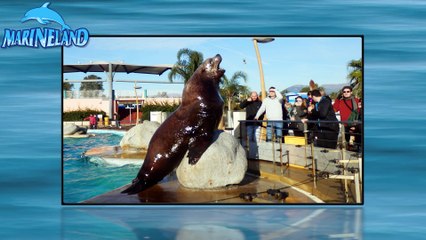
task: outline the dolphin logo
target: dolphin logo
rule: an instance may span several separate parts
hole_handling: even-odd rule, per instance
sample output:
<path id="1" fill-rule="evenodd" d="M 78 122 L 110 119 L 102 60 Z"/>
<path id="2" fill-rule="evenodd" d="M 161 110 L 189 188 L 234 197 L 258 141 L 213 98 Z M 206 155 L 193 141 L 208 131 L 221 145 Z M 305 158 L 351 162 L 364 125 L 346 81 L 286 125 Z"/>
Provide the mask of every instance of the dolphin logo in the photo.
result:
<path id="1" fill-rule="evenodd" d="M 26 12 L 25 16 L 21 19 L 21 23 L 30 20 L 37 20 L 39 23 L 44 25 L 48 24 L 52 21 L 57 23 L 61 25 L 62 26 L 62 30 L 66 29 L 70 29 L 71 28 L 67 25 L 66 25 L 62 17 L 56 12 L 48 8 L 49 3 L 51 2 L 45 2 L 41 7 L 32 9 L 27 12 Z"/>

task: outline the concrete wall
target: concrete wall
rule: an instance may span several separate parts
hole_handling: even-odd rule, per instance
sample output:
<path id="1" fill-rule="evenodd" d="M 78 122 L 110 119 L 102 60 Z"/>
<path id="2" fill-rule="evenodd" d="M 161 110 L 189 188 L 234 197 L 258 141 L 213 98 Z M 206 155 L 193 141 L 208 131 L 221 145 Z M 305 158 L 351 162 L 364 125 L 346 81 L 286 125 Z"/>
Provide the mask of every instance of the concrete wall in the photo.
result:
<path id="1" fill-rule="evenodd" d="M 180 104 L 182 102 L 182 98 L 146 98 L 143 100 L 144 104 L 159 104 L 163 103 L 176 104 Z"/>
<path id="2" fill-rule="evenodd" d="M 304 166 L 307 164 L 311 166 L 312 162 L 312 150 L 310 144 L 307 147 L 305 156 L 305 146 L 301 146 L 289 144 L 282 144 L 282 158 L 280 155 L 280 143 L 264 142 L 265 141 L 257 142 L 250 141 L 249 145 L 249 149 L 246 147 L 249 151 L 247 155 L 249 159 L 260 159 L 268 161 L 274 161 L 277 163 L 281 162 L 286 163 L 288 162 L 293 165 Z M 335 161 L 344 159 L 357 160 L 359 155 L 357 153 L 344 150 L 322 148 L 320 147 L 315 147 L 313 152 L 315 160 L 316 168 L 319 171 L 323 171 L 333 173 L 341 169 Z M 357 166 L 357 164 L 348 164 L 347 167 L 352 167 Z M 247 144 L 243 143 L 241 144 L 244 146 Z"/>
<path id="3" fill-rule="evenodd" d="M 64 126 L 66 124 L 74 124 L 78 126 L 82 126 L 86 127 L 90 126 L 90 122 L 88 121 L 65 121 L 63 122 Z"/>
<path id="4" fill-rule="evenodd" d="M 106 111 L 104 112 L 108 113 L 109 104 L 108 100 L 96 99 L 64 99 L 63 102 L 64 106 L 63 111 L 65 112 L 88 109 Z"/>
<path id="5" fill-rule="evenodd" d="M 90 126 L 90 122 L 88 121 L 64 121 L 63 124 L 74 124 L 78 126 L 84 127 L 88 127 Z M 116 126 L 116 121 L 111 121 L 108 123 L 112 126 Z M 104 123 L 103 121 L 98 123 L 101 125 L 105 124 Z"/>
<path id="6" fill-rule="evenodd" d="M 94 110 L 100 110 L 106 112 L 108 115 L 109 109 L 108 100 L 98 99 L 63 99 L 64 108 L 63 109 L 64 112 L 89 109 Z M 164 103 L 175 104 L 181 104 L 181 98 L 147 98 L 145 99 L 139 99 L 139 101 L 145 104 L 160 104 Z M 128 101 L 135 101 L 135 99 L 120 99 L 119 101 L 123 102 Z"/>

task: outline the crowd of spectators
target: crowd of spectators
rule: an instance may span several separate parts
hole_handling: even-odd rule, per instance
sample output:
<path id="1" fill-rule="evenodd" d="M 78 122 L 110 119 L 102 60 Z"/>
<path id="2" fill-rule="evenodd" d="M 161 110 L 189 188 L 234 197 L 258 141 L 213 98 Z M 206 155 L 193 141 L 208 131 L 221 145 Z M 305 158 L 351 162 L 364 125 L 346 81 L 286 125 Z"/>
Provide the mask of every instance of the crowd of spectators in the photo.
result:
<path id="1" fill-rule="evenodd" d="M 266 141 L 281 141 L 283 137 L 291 132 L 295 136 L 304 137 L 306 133 L 309 142 L 313 142 L 315 146 L 329 148 L 336 148 L 337 146 L 340 129 L 339 123 L 343 124 L 344 132 L 342 139 L 343 146 L 347 149 L 356 151 L 360 151 L 362 136 L 362 100 L 353 96 L 352 87 L 346 86 L 341 89 L 336 99 L 332 99 L 322 91 L 315 89 L 307 93 L 307 99 L 300 96 L 295 98 L 294 104 L 290 104 L 275 87 L 270 87 L 266 98 L 261 101 L 256 92 L 252 92 L 249 98 L 240 103 L 240 108 L 246 108 L 247 116 L 246 120 L 259 120 L 259 122 L 247 122 L 247 132 L 250 141 L 260 141 L 259 131 L 264 115 L 266 120 Z M 340 114 L 340 122 L 337 117 L 336 112 Z"/>

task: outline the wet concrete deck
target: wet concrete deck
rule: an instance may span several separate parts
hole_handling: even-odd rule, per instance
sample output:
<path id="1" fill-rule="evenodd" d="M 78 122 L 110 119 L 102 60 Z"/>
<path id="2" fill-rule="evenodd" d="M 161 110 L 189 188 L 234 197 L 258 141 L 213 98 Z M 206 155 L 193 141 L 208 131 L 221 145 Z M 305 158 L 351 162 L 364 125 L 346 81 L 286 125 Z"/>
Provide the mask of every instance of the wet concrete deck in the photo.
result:
<path id="1" fill-rule="evenodd" d="M 292 188 L 288 185 L 279 181 L 275 181 L 249 174 L 247 174 L 245 178 L 240 184 L 218 189 L 209 190 L 201 189 L 189 189 L 180 185 L 175 177 L 170 177 L 164 181 L 136 195 L 121 194 L 120 192 L 126 188 L 126 186 L 119 188 L 105 194 L 100 195 L 85 201 L 82 203 L 89 204 L 170 204 L 207 204 L 211 203 L 228 204 L 257 204 L 261 203 L 268 204 L 283 204 L 306 203 L 312 204 L 316 203 L 312 198 Z M 267 193 L 267 189 L 278 189 L 282 192 L 287 192 L 288 196 L 283 199 L 280 199 Z M 245 193 L 256 194 L 252 201 L 246 200 L 240 197 L 240 193 Z"/>
<path id="2" fill-rule="evenodd" d="M 342 180 L 334 179 L 325 179 L 318 176 L 315 182 L 312 176 L 312 169 L 309 168 L 291 166 L 286 165 L 274 164 L 268 161 L 256 160 L 249 160 L 249 171 L 259 175 L 263 178 L 289 185 L 304 191 L 312 195 L 317 197 L 326 203 L 340 203 L 338 204 L 347 203 L 344 187 Z M 350 199 L 349 203 L 354 203 L 354 197 L 352 191 L 348 194 Z M 298 203 L 306 203 L 301 201 Z"/>
<path id="3" fill-rule="evenodd" d="M 347 203 L 354 203 L 354 197 L 352 192 L 345 192 L 342 180 L 318 178 L 315 182 L 312 176 L 312 170 L 309 165 L 305 167 L 289 164 L 254 159 L 249 161 L 248 173 L 240 184 L 214 190 L 194 189 L 189 189 L 180 185 L 175 175 L 169 176 L 158 184 L 136 195 L 132 195 L 120 194 L 127 187 L 125 186 L 87 200 L 82 204 L 209 204 L 213 203 L 224 204 L 301 204 L 334 203 L 342 204 Z M 111 159 L 115 161 L 122 161 L 124 165 L 133 162 L 141 165 L 146 153 L 142 152 L 123 152 L 120 147 L 114 146 L 91 149 L 84 154 L 87 156 L 101 156 L 106 160 Z M 284 199 L 279 199 L 266 193 L 268 189 L 278 189 L 283 192 L 287 192 L 289 196 Z M 251 202 L 240 197 L 240 194 L 257 194 Z"/>

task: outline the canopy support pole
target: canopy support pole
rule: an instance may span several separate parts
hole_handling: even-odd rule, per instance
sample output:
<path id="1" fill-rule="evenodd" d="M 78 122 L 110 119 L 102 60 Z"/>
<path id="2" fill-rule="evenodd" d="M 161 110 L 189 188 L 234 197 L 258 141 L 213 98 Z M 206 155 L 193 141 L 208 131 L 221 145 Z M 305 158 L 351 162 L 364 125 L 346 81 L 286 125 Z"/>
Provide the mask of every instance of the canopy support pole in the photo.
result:
<path id="1" fill-rule="evenodd" d="M 109 63 L 109 69 L 107 81 L 108 81 L 108 91 L 109 109 L 108 116 L 111 120 L 113 117 L 113 111 L 114 113 L 113 106 L 114 99 L 113 92 L 113 78 L 112 69 L 112 65 L 113 64 Z"/>

